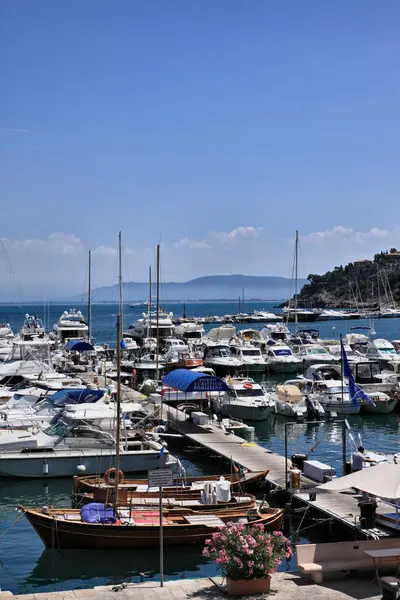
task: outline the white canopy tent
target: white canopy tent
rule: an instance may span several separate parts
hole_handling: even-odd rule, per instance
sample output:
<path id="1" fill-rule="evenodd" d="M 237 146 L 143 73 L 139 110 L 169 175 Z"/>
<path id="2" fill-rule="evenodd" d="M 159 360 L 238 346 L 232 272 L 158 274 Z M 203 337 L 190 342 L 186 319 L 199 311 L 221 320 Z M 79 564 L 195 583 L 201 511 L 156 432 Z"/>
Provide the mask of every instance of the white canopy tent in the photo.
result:
<path id="1" fill-rule="evenodd" d="M 320 485 L 318 488 L 323 490 L 338 491 L 351 488 L 355 488 L 385 499 L 400 500 L 400 465 L 390 464 L 383 464 L 372 467 L 341 477 Z"/>

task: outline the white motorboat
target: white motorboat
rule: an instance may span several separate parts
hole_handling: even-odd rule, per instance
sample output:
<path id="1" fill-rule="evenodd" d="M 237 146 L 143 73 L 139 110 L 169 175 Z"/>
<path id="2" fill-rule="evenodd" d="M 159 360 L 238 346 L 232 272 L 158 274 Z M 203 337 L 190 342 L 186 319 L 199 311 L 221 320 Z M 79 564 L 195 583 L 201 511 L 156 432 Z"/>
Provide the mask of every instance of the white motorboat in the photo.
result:
<path id="1" fill-rule="evenodd" d="M 276 344 L 274 345 L 269 345 L 266 355 L 266 360 L 268 371 L 272 373 L 291 373 L 299 371 L 302 368 L 303 364 L 302 360 L 294 355 L 292 350 L 290 347 L 283 344 Z"/>
<path id="2" fill-rule="evenodd" d="M 326 380 L 322 381 L 314 381 L 312 385 L 312 390 L 327 414 L 331 413 L 339 415 L 352 415 L 359 414 L 362 405 L 360 400 L 357 400 L 354 404 L 350 396 L 348 386 L 340 381 L 334 380 Z"/>
<path id="3" fill-rule="evenodd" d="M 23 325 L 20 330 L 19 337 L 21 340 L 28 341 L 33 339 L 37 337 L 42 338 L 45 334 L 45 329 L 43 325 L 42 320 L 35 315 L 26 314 Z"/>
<path id="4" fill-rule="evenodd" d="M 53 328 L 53 332 L 60 346 L 64 346 L 68 341 L 75 340 L 86 340 L 88 335 L 88 326 L 85 321 L 81 310 L 71 309 L 68 311 L 64 311 Z"/>
<path id="5" fill-rule="evenodd" d="M 261 331 L 261 337 L 265 340 L 267 344 L 270 342 L 279 342 L 284 343 L 288 342 L 291 337 L 291 333 L 287 326 L 283 324 L 267 324 Z"/>
<path id="6" fill-rule="evenodd" d="M 365 357 L 370 360 L 378 361 L 382 369 L 388 368 L 388 365 L 395 363 L 400 363 L 400 355 L 396 351 L 392 343 L 385 339 L 375 339 L 373 340 L 369 340 Z"/>
<path id="7" fill-rule="evenodd" d="M 261 335 L 260 331 L 253 329 L 242 329 L 237 332 L 237 338 L 245 343 L 249 343 L 256 347 L 260 348 L 261 352 L 264 353 L 266 348 L 267 343 L 265 339 Z"/>
<path id="8" fill-rule="evenodd" d="M 150 338 L 159 339 L 161 344 L 165 338 L 174 335 L 175 326 L 172 321 L 173 317 L 173 313 L 159 312 L 158 317 L 156 312 L 151 312 L 149 313 L 142 313 L 142 317 L 129 326 L 129 328 L 123 333 L 124 337 L 130 337 L 138 341 L 139 344 L 143 344 L 144 338 Z"/>
<path id="9" fill-rule="evenodd" d="M 353 350 L 350 345 L 342 344 L 346 353 L 347 359 L 351 367 L 358 363 L 366 363 L 366 357 L 358 351 Z M 329 343 L 324 346 L 330 354 L 334 356 L 339 363 L 341 359 L 341 347 L 340 343 L 333 344 Z"/>
<path id="10" fill-rule="evenodd" d="M 274 408 L 274 402 L 269 393 L 264 391 L 262 387 L 251 378 L 241 377 L 229 377 L 225 379 L 229 389 L 229 393 L 213 399 L 213 405 L 215 410 L 226 416 L 240 419 L 243 421 L 259 421 L 267 419 L 269 414 Z"/>
<path id="11" fill-rule="evenodd" d="M 371 327 L 365 326 L 357 326 L 350 328 L 349 333 L 344 335 L 342 339 L 344 345 L 349 346 L 354 350 L 362 351 L 361 353 L 365 354 L 367 347 L 368 343 L 372 337 L 376 334 L 375 330 Z"/>
<path id="12" fill-rule="evenodd" d="M 320 363 L 329 364 L 333 364 L 337 363 L 338 358 L 330 354 L 326 348 L 320 345 L 316 344 L 306 344 L 301 346 L 300 346 L 298 351 L 296 355 L 301 360 L 303 364 L 303 368 L 306 369 L 314 364 L 322 364 Z"/>
<path id="13" fill-rule="evenodd" d="M 340 320 L 348 318 L 348 315 L 342 311 L 330 309 L 324 309 L 320 311 L 319 312 L 317 318 L 318 321 L 336 320 Z"/>
<path id="14" fill-rule="evenodd" d="M 283 321 L 283 317 L 281 315 L 277 315 L 269 311 L 263 310 L 254 310 L 253 315 L 259 319 L 260 321 L 267 322 L 279 322 Z"/>
<path id="15" fill-rule="evenodd" d="M 241 372 L 246 373 L 264 373 L 266 368 L 266 363 L 260 349 L 249 343 L 243 342 L 240 342 L 239 338 L 236 342 L 232 342 L 230 347 L 234 356 L 242 362 L 240 369 Z"/>
<path id="16" fill-rule="evenodd" d="M 14 385 L 21 382 L 26 378 L 34 379 L 46 376 L 57 378 L 59 375 L 52 369 L 51 349 L 55 342 L 48 339 L 42 338 L 36 338 L 28 341 L 24 341 L 14 338 L 9 356 L 0 366 L 0 385 Z"/>
<path id="17" fill-rule="evenodd" d="M 196 321 L 194 322 L 182 322 L 176 326 L 174 333 L 176 336 L 180 336 L 186 343 L 194 346 L 201 345 L 203 336 L 205 333 L 204 327 L 202 323 Z"/>
<path id="18" fill-rule="evenodd" d="M 278 385 L 273 393 L 273 397 L 275 402 L 275 412 L 280 415 L 298 420 L 303 420 L 307 418 L 311 420 L 322 419 L 327 416 L 324 409 L 321 404 L 315 396 L 306 392 L 306 390 L 302 390 L 301 382 L 297 380 L 290 380 L 281 385 Z"/>
<path id="19" fill-rule="evenodd" d="M 310 309 L 295 308 L 287 307 L 283 307 L 282 311 L 285 320 L 291 322 L 308 322 L 310 323 L 315 321 L 318 317 L 318 313 Z"/>
<path id="20" fill-rule="evenodd" d="M 232 355 L 232 351 L 229 345 L 216 344 L 211 346 L 207 346 L 205 350 L 204 361 L 204 365 L 213 369 L 218 375 L 235 374 L 239 371 L 243 364 L 242 360 Z"/>
<path id="21" fill-rule="evenodd" d="M 231 325 L 221 325 L 220 327 L 214 328 L 209 331 L 203 338 L 203 344 L 207 346 L 211 345 L 213 346 L 217 344 L 224 344 L 228 345 L 230 342 L 236 338 L 236 330 L 235 326 Z"/>
<path id="22" fill-rule="evenodd" d="M 61 413 L 47 429 L 33 433 L 24 431 L 4 434 L 0 438 L 0 476 L 15 478 L 40 478 L 65 477 L 80 474 L 104 474 L 115 461 L 116 450 L 114 437 L 109 431 L 105 431 L 93 423 L 97 418 L 91 411 L 87 411 L 85 418 L 78 412 Z M 162 445 L 152 440 L 126 438 L 120 445 L 120 468 L 125 472 L 141 472 L 175 462 L 166 449 L 161 453 Z"/>

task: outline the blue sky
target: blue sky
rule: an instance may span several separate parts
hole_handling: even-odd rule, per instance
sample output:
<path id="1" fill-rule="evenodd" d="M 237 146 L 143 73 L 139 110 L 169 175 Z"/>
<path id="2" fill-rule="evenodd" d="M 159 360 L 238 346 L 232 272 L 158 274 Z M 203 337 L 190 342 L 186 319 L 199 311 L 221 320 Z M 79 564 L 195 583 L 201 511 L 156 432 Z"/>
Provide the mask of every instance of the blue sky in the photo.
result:
<path id="1" fill-rule="evenodd" d="M 109 285 L 115 281 L 117 231 L 123 229 L 126 279 L 145 280 L 148 264 L 154 261 L 155 244 L 162 239 L 163 275 L 169 281 L 216 273 L 290 275 L 295 228 L 301 231 L 301 275 L 323 271 L 339 263 L 372 255 L 376 251 L 396 244 L 399 231 L 400 72 L 399 3 L 393 0 L 316 1 L 218 0 L 214 3 L 188 0 L 56 0 L 3 0 L 0 9 L 0 149 L 1 237 L 17 281 L 28 300 L 34 294 L 58 295 L 66 286 L 74 292 L 84 288 L 86 250 L 94 249 L 94 284 Z M 15 286 L 1 249 L 0 274 L 4 283 L 2 295 L 15 296 Z"/>

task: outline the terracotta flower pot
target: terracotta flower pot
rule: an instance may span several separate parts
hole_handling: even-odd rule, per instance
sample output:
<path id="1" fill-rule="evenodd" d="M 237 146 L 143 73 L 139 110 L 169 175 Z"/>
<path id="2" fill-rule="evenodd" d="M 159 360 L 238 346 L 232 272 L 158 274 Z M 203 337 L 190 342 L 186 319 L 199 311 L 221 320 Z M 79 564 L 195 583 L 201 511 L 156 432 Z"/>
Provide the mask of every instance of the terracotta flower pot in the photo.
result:
<path id="1" fill-rule="evenodd" d="M 266 578 L 252 579 L 234 580 L 227 578 L 227 591 L 229 595 L 234 596 L 247 596 L 255 594 L 270 593 L 270 585 L 271 577 L 267 576 Z"/>

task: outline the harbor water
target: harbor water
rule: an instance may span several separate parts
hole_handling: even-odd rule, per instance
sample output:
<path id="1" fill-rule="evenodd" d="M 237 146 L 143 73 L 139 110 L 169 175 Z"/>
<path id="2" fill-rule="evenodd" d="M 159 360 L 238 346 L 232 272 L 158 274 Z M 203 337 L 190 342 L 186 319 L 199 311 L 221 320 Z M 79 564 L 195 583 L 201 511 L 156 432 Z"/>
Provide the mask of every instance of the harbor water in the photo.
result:
<path id="1" fill-rule="evenodd" d="M 18 504 L 40 506 L 45 505 L 70 506 L 72 483 L 69 479 L 45 480 L 26 481 L 0 480 L 0 588 L 15 593 L 29 593 L 91 587 L 138 580 L 141 573 L 148 579 L 158 579 L 158 550 L 116 551 L 59 551 L 45 550 L 41 541 L 22 514 L 16 511 Z M 295 452 L 303 452 L 336 468 L 338 475 L 342 474 L 342 427 L 340 423 L 321 422 L 315 425 L 296 423 L 287 427 L 289 456 Z M 400 451 L 399 440 L 400 412 L 387 415 L 375 415 L 353 416 L 348 419 L 355 445 L 361 441 L 367 448 L 381 451 L 396 452 Z M 206 563 L 201 554 L 201 547 L 192 546 L 187 548 L 165 548 L 165 578 L 213 576 L 216 572 L 215 565 Z M 11 324 L 15 332 L 22 326 L 25 313 L 35 314 L 45 320 L 47 327 L 52 327 L 63 310 L 70 309 L 69 305 L 54 304 L 45 306 L 0 305 L 0 320 Z M 115 345 L 116 304 L 94 304 L 92 312 L 93 331 L 97 343 Z M 258 443 L 273 451 L 285 455 L 285 419 L 272 414 L 269 420 L 254 424 Z M 218 462 L 210 463 L 205 454 L 188 452 L 181 448 L 176 452 L 175 446 L 172 451 L 179 456 L 189 475 L 211 474 L 220 472 L 221 468 Z M 226 302 L 199 302 L 186 304 L 186 316 L 205 316 L 237 313 L 237 304 Z M 371 326 L 368 320 L 313 322 L 310 327 L 319 329 L 321 337 L 337 338 L 355 326 Z M 400 338 L 400 319 L 380 319 L 372 323 L 377 335 L 390 340 Z M 124 317 L 125 327 L 139 317 L 143 309 L 126 307 Z M 271 310 L 274 303 L 248 302 L 244 309 L 249 313 L 256 309 Z M 299 533 L 299 539 L 318 540 L 318 526 Z M 182 315 L 183 307 L 181 303 L 166 303 L 165 308 L 178 316 Z M 263 324 L 237 325 L 261 330 Z M 280 568 L 292 570 L 295 565 L 284 563 Z M 348 436 L 347 455 L 351 452 L 352 441 Z M 85 306 L 75 306 L 86 314 Z"/>

